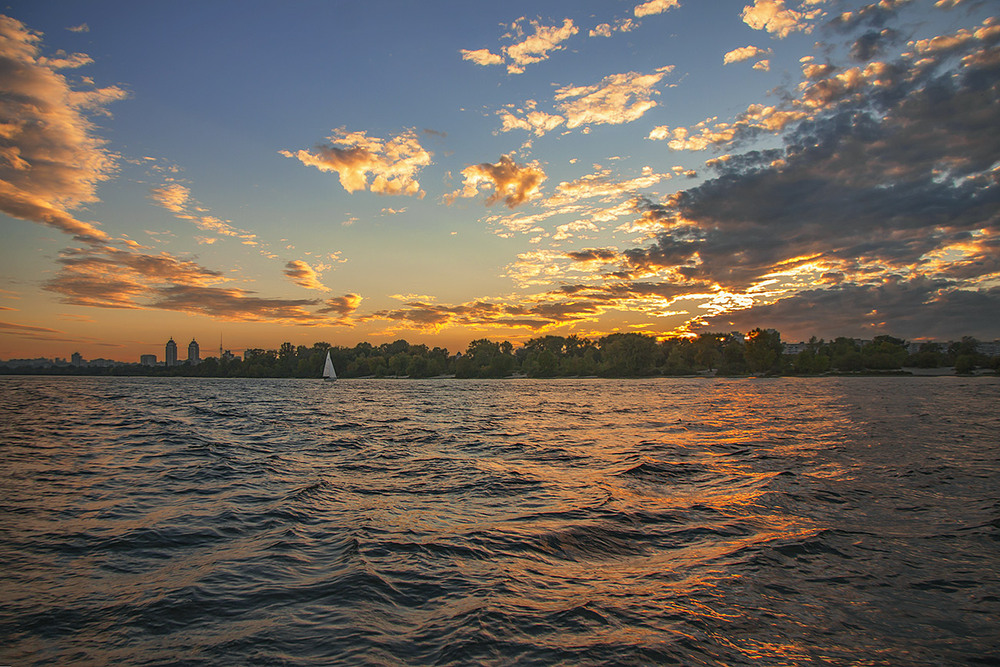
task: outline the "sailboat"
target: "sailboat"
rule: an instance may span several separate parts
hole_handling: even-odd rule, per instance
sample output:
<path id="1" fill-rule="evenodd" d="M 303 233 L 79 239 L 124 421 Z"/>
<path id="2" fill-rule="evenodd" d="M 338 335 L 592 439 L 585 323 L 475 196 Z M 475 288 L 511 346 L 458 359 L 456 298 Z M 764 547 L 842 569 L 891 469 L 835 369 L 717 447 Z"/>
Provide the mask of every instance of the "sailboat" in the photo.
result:
<path id="1" fill-rule="evenodd" d="M 331 359 L 329 351 L 328 350 L 326 357 L 323 375 L 324 380 L 336 380 L 337 376 Z"/>

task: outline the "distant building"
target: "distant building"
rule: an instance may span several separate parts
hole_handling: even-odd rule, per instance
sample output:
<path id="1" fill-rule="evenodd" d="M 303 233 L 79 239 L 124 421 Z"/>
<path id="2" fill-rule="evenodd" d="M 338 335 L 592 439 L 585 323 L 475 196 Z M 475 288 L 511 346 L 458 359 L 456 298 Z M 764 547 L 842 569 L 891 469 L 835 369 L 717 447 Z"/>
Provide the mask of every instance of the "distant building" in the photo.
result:
<path id="1" fill-rule="evenodd" d="M 783 353 L 790 355 L 796 355 L 808 349 L 808 343 L 804 342 L 799 342 L 795 343 L 783 343 Z"/>
<path id="2" fill-rule="evenodd" d="M 980 354 L 991 357 L 1000 356 L 1000 339 L 989 342 L 980 342 L 977 346 L 976 350 Z"/>
<path id="3" fill-rule="evenodd" d="M 200 351 L 198 344 L 193 338 L 188 347 L 188 355 L 187 359 L 188 363 L 194 365 L 199 363 L 200 359 L 199 355 Z"/>
<path id="4" fill-rule="evenodd" d="M 165 349 L 165 365 L 169 367 L 177 364 L 177 345 L 171 337 L 166 344 Z"/>
<path id="5" fill-rule="evenodd" d="M 140 356 L 140 365 L 154 367 L 157 365 L 157 359 L 155 354 L 144 354 Z"/>
<path id="6" fill-rule="evenodd" d="M 82 367 L 86 364 L 85 363 L 80 352 L 74 352 L 71 356 L 71 366 Z"/>

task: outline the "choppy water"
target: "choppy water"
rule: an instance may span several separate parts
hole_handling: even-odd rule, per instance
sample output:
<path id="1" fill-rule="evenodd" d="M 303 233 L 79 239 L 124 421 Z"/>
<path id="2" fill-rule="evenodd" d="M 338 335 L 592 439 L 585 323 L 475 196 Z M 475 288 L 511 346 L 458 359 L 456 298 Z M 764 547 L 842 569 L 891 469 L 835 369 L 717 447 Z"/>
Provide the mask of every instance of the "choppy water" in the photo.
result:
<path id="1" fill-rule="evenodd" d="M 996 378 L 787 379 L 773 380 L 338 381 L 70 378 L 0 378 L 0 664 L 685 664 L 999 664 L 1000 644 L 1000 383 Z"/>

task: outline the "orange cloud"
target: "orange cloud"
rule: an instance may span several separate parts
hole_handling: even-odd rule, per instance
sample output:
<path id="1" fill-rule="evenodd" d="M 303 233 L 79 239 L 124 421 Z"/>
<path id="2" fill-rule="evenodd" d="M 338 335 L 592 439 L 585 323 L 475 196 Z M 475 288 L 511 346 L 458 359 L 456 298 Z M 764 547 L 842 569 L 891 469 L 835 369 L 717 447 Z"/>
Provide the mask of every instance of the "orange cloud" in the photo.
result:
<path id="1" fill-rule="evenodd" d="M 545 26 L 536 21 L 530 21 L 535 30 L 534 34 L 526 37 L 521 41 L 504 48 L 504 52 L 512 62 L 508 64 L 508 73 L 523 73 L 525 65 L 536 63 L 548 58 L 551 51 L 563 49 L 559 44 L 579 32 L 571 19 L 566 18 L 561 26 Z M 518 25 L 516 29 L 521 30 Z"/>
<path id="2" fill-rule="evenodd" d="M 754 4 L 745 6 L 741 14 L 744 23 L 756 30 L 765 30 L 779 38 L 783 38 L 794 32 L 810 32 L 813 27 L 806 22 L 821 15 L 821 10 L 803 11 L 797 11 L 785 8 L 784 0 L 754 0 Z"/>
<path id="3" fill-rule="evenodd" d="M 634 16 L 640 17 L 662 13 L 674 8 L 680 7 L 680 0 L 650 0 L 634 7 Z"/>
<path id="4" fill-rule="evenodd" d="M 486 48 L 474 50 L 460 49 L 463 60 L 470 61 L 480 66 L 498 65 L 503 64 L 504 60 L 502 56 L 491 52 Z"/>
<path id="5" fill-rule="evenodd" d="M 379 194 L 416 196 L 421 199 L 425 194 L 415 177 L 422 167 L 431 164 L 431 154 L 420 145 L 416 133 L 411 129 L 398 136 L 387 139 L 368 137 L 365 131 L 349 132 L 339 127 L 329 139 L 330 144 L 317 146 L 312 152 L 304 150 L 294 152 L 283 150 L 278 152 L 284 156 L 298 159 L 302 163 L 325 172 L 336 172 L 344 189 L 350 192 L 366 189 Z M 373 178 L 369 184 L 369 174 Z"/>
<path id="6" fill-rule="evenodd" d="M 44 224 L 88 242 L 101 242 L 108 236 L 93 224 L 77 220 L 65 211 L 97 201 L 96 185 L 112 177 L 116 169 L 115 157 L 104 148 L 105 142 L 95 135 L 95 128 L 87 114 L 104 113 L 106 104 L 126 97 L 125 91 L 116 87 L 75 90 L 58 70 L 83 66 L 93 61 L 85 55 L 77 53 L 49 59 L 40 53 L 41 36 L 8 16 L 0 16 L 0 68 L 5 74 L 0 79 L 0 148 L 0 211 L 14 217 Z"/>
<path id="7" fill-rule="evenodd" d="M 175 213 L 183 213 L 190 199 L 190 189 L 178 183 L 168 183 L 161 186 L 152 188 L 150 192 L 150 197 L 157 203 L 164 208 Z"/>
<path id="8" fill-rule="evenodd" d="M 333 313 L 339 316 L 339 319 L 344 320 L 350 316 L 359 306 L 362 300 L 360 295 L 350 293 L 345 295 L 325 300 L 325 306 L 317 311 L 318 313 L 325 314 Z"/>
<path id="9" fill-rule="evenodd" d="M 758 56 L 770 53 L 770 49 L 765 50 L 755 46 L 750 45 L 735 49 L 729 52 L 724 55 L 724 65 L 748 60 Z"/>
<path id="10" fill-rule="evenodd" d="M 523 17 L 516 20 L 511 26 L 512 32 L 504 36 L 513 39 L 514 43 L 501 47 L 502 54 L 495 54 L 486 48 L 471 50 L 461 48 L 462 59 L 482 66 L 499 65 L 506 62 L 508 74 L 523 74 L 525 66 L 546 60 L 550 57 L 550 53 L 565 48 L 560 44 L 580 31 L 569 18 L 564 19 L 562 25 L 546 26 L 537 21 L 528 22 L 534 29 L 534 33 L 526 36 L 523 23 L 527 20 Z"/>
<path id="11" fill-rule="evenodd" d="M 486 200 L 487 206 L 503 199 L 507 208 L 513 208 L 526 201 L 538 197 L 541 183 L 547 178 L 540 166 L 535 162 L 520 166 L 509 156 L 503 154 L 497 164 L 484 163 L 469 166 L 462 171 L 464 178 L 463 188 L 445 197 L 449 203 L 458 197 L 476 197 L 482 188 L 494 191 Z"/>
<path id="12" fill-rule="evenodd" d="M 631 19 L 618 19 L 614 25 L 607 23 L 599 24 L 589 31 L 589 37 L 601 36 L 604 37 L 611 37 L 614 32 L 630 32 L 639 26 L 639 23 Z"/>
<path id="13" fill-rule="evenodd" d="M 292 260 L 287 263 L 283 273 L 287 277 L 294 283 L 304 288 L 325 291 L 330 290 L 320 280 L 320 275 L 306 262 L 299 260 Z"/>

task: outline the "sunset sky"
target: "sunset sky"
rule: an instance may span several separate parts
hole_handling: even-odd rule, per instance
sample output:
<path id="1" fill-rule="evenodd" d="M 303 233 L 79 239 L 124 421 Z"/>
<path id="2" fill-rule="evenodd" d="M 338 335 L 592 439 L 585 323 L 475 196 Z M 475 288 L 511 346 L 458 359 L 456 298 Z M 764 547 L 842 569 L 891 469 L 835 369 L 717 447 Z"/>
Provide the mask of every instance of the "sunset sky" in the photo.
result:
<path id="1" fill-rule="evenodd" d="M 325 341 L 339 345 L 406 339 L 459 351 L 473 338 L 519 341 L 543 335 L 779 329 L 784 340 L 886 334 L 907 338 L 1000 337 L 1000 14 L 997 3 L 970 0 L 853 2 L 826 0 L 481 2 L 31 1 L 0 8 L 0 358 L 83 355 L 137 361 L 140 353 L 163 355 L 164 341 L 199 339 L 205 357 L 222 343 L 231 350 Z"/>

